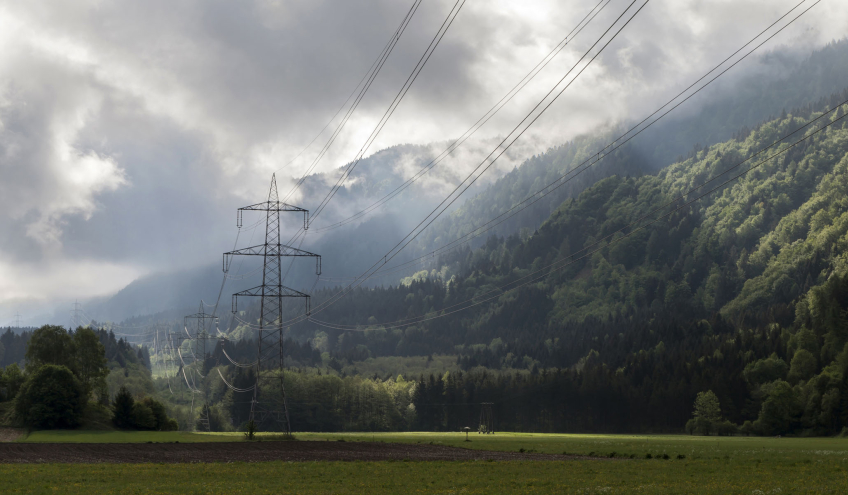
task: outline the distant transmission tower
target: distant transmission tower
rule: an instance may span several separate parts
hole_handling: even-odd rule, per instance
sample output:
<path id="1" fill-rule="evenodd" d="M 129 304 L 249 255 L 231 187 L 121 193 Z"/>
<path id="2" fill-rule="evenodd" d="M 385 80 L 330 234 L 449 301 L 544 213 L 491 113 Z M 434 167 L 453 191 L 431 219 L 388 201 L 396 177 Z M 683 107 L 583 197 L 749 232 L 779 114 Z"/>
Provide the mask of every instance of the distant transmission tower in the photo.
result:
<path id="1" fill-rule="evenodd" d="M 18 311 L 15 315 L 15 328 L 21 328 L 21 316 L 19 312 Z"/>
<path id="2" fill-rule="evenodd" d="M 218 318 L 213 315 L 205 313 L 203 302 L 201 300 L 198 313 L 190 315 L 184 317 L 184 323 L 186 330 L 193 341 L 194 347 L 193 355 L 195 364 L 199 358 L 200 366 L 200 370 L 194 369 L 202 377 L 202 373 L 205 367 L 206 357 L 206 344 L 209 335 L 207 331 L 205 321 L 210 320 L 217 322 Z M 206 431 L 211 431 L 208 415 L 208 398 L 205 385 L 203 391 L 204 407 L 201 408 L 200 421 Z M 190 329 L 189 320 L 195 320 L 195 324 Z"/>
<path id="3" fill-rule="evenodd" d="M 272 175 L 271 185 L 267 201 L 238 209 L 237 220 L 238 227 L 242 226 L 243 211 L 266 211 L 266 232 L 264 244 L 224 253 L 224 271 L 226 272 L 234 255 L 263 256 L 264 262 L 262 285 L 233 294 L 233 313 L 237 313 L 237 301 L 239 296 L 253 296 L 261 298 L 256 379 L 249 420 L 259 429 L 269 421 L 276 421 L 287 435 L 292 432 L 286 402 L 285 388 L 283 380 L 284 360 L 282 317 L 282 299 L 290 297 L 304 298 L 306 302 L 306 313 L 310 314 L 310 295 L 282 286 L 281 257 L 316 257 L 316 274 L 321 274 L 321 259 L 319 255 L 281 244 L 280 239 L 280 212 L 302 212 L 304 216 L 304 231 L 308 226 L 308 211 L 279 201 L 275 176 Z M 274 402 L 272 394 L 266 394 L 275 384 L 279 386 L 279 400 Z M 268 372 L 262 374 L 263 369 Z"/>
<path id="4" fill-rule="evenodd" d="M 74 308 L 71 312 L 71 318 L 72 318 L 70 330 L 74 330 L 81 325 L 81 319 L 79 315 L 80 311 L 80 304 L 75 299 Z"/>
<path id="5" fill-rule="evenodd" d="M 493 403 L 489 402 L 484 402 L 480 405 L 482 406 L 480 420 L 480 425 L 478 433 L 491 434 L 495 434 L 494 423 L 494 416 L 492 408 Z"/>

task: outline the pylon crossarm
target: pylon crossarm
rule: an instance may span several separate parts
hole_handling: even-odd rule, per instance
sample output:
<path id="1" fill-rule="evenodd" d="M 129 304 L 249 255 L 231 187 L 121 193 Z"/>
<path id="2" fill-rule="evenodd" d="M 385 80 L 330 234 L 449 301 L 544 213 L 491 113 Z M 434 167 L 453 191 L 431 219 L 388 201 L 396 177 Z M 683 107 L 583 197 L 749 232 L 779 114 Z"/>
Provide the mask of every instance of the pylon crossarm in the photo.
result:
<path id="1" fill-rule="evenodd" d="M 244 248 L 225 253 L 223 254 L 226 256 L 244 255 L 257 256 L 266 256 L 266 245 L 269 250 L 268 255 L 291 256 L 314 257 L 320 257 L 320 255 L 289 246 L 284 244 L 270 245 L 261 244 L 263 245 L 260 245 Z M 272 248 L 277 248 L 277 252 L 270 252 Z"/>
<path id="2" fill-rule="evenodd" d="M 225 253 L 223 256 L 223 271 L 227 273 L 233 256 L 241 255 L 250 256 L 263 256 L 300 257 L 316 257 L 316 274 L 321 275 L 321 255 L 313 253 L 286 245 L 282 244 L 272 245 L 266 245 L 264 244 L 240 249 Z"/>
<path id="3" fill-rule="evenodd" d="M 310 295 L 281 285 L 266 285 L 264 286 L 259 286 L 236 293 L 233 294 L 232 305 L 232 312 L 237 313 L 237 297 L 301 297 L 306 299 L 307 305 L 309 309 Z"/>
<path id="4" fill-rule="evenodd" d="M 304 229 L 308 229 L 309 221 L 309 214 L 308 210 L 302 208 L 278 201 L 267 201 L 244 207 L 238 209 L 237 214 L 237 227 L 241 228 L 243 225 L 243 211 L 249 211 L 284 212 L 302 212 L 304 216 Z"/>
<path id="5" fill-rule="evenodd" d="M 283 211 L 304 212 L 308 212 L 308 210 L 279 201 L 267 201 L 244 207 L 237 209 L 240 211 Z"/>

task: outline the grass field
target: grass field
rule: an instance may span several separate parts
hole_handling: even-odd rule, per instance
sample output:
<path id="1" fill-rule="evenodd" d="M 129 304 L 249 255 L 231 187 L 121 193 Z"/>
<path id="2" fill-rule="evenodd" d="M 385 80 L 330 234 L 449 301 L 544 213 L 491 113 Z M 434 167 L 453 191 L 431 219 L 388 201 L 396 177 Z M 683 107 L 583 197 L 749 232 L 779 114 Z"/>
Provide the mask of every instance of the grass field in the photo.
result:
<path id="1" fill-rule="evenodd" d="M 51 430 L 47 431 L 36 431 L 22 437 L 17 441 L 28 443 L 136 443 L 157 442 L 162 443 L 183 442 L 188 443 L 203 442 L 241 441 L 244 435 L 214 435 L 184 432 L 129 431 L 94 431 L 74 430 L 62 431 Z"/>
<path id="2" fill-rule="evenodd" d="M 576 493 L 587 494 L 616 493 L 775 494 L 798 493 L 848 493 L 848 438 L 788 438 L 522 434 L 470 435 L 471 442 L 465 442 L 463 433 L 326 434 L 322 433 L 298 433 L 297 440 L 338 441 L 430 442 L 458 447 L 497 450 L 587 454 L 608 457 L 612 454 L 616 460 L 548 462 L 359 462 L 222 464 L 158 465 L 0 465 L 0 493 L 305 493 Z M 118 432 L 35 432 L 23 441 L 119 442 L 134 441 L 241 441 L 241 434 L 209 434 Z"/>

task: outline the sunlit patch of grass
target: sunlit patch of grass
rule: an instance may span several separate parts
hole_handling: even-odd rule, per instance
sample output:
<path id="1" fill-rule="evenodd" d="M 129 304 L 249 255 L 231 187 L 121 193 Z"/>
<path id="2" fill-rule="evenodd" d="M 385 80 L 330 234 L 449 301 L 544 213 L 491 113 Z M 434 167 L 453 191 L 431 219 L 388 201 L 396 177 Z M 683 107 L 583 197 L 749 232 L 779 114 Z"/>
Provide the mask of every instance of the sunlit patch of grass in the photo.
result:
<path id="1" fill-rule="evenodd" d="M 181 432 L 135 431 L 97 431 L 75 430 L 49 430 L 45 431 L 35 431 L 18 439 L 19 442 L 32 443 L 145 443 L 149 442 L 158 443 L 171 443 L 222 442 L 239 441 L 243 439 L 243 434 L 241 437 L 233 435 L 216 435 Z"/>

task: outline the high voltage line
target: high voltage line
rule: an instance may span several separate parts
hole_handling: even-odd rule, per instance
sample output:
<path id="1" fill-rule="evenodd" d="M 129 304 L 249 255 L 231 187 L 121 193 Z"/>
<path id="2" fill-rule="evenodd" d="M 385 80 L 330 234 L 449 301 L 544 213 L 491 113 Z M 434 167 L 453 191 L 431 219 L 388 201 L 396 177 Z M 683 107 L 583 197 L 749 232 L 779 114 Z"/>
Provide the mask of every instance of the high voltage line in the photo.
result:
<path id="1" fill-rule="evenodd" d="M 592 51 L 609 33 L 639 0 L 633 0 L 627 7 L 584 54 L 534 107 L 475 169 L 429 214 L 408 234 L 385 255 L 339 294 L 330 300 L 323 303 L 315 310 L 316 313 L 345 295 L 351 289 L 355 286 L 359 286 L 376 273 L 378 268 L 385 265 L 431 224 L 479 178 L 521 136 L 592 63 L 650 1 L 646 0 L 618 29 L 601 48 L 575 76 L 572 80 L 556 93 L 556 90 Z M 309 316 L 303 315 L 284 324 L 302 321 Z M 456 194 L 467 181 L 468 183 L 463 190 Z M 546 102 L 551 95 L 555 96 Z"/>
<path id="2" fill-rule="evenodd" d="M 555 191 L 572 180 L 592 166 L 598 163 L 606 156 L 623 146 L 705 88 L 787 27 L 821 1 L 819 0 L 733 63 L 692 93 L 640 129 L 640 127 L 734 57 L 807 1 L 803 0 L 778 19 L 720 63 L 647 117 L 585 160 L 552 182 L 527 197 L 496 217 L 466 234 L 422 256 L 389 268 L 377 270 L 379 274 L 383 275 L 397 271 L 433 258 L 439 252 L 452 249 L 473 239 L 501 224 Z"/>
<path id="3" fill-rule="evenodd" d="M 338 185 L 343 182 L 361 158 L 364 153 L 373 142 L 404 97 L 439 44 L 464 4 L 466 0 L 457 0 L 416 65 L 399 91 L 385 112 L 383 116 L 357 155 L 357 159 L 346 168 L 337 182 L 319 206 L 318 211 L 313 214 L 312 218 L 317 217 L 338 189 Z M 216 304 L 212 314 L 217 314 L 217 309 L 227 277 L 227 270 L 225 274 Z M 305 240 L 301 237 L 299 246 Z M 292 244 L 296 237 L 287 243 Z M 304 228 L 298 232 L 305 232 Z"/>
<path id="4" fill-rule="evenodd" d="M 471 173 L 466 179 L 464 179 L 444 201 L 420 223 L 418 227 L 400 241 L 387 255 L 382 258 L 382 264 L 378 261 L 362 275 L 357 279 L 358 283 L 354 282 L 345 289 L 341 295 L 335 298 L 336 300 L 352 288 L 354 284 L 359 285 L 375 274 L 376 270 L 372 271 L 377 265 L 384 265 L 399 252 L 405 245 L 399 249 L 395 250 L 399 246 L 406 240 L 429 218 L 443 206 L 445 202 L 449 200 L 459 188 L 472 177 L 480 168 L 485 166 L 482 172 L 467 185 L 465 189 L 450 202 L 454 201 L 472 185 L 474 181 L 492 165 L 497 158 L 503 154 L 549 107 L 589 66 L 646 5 L 651 0 L 646 0 L 618 29 L 603 46 L 579 72 L 575 76 L 572 80 L 565 85 L 553 98 L 546 102 L 549 98 L 556 90 L 593 50 L 596 46 L 602 42 L 607 35 L 639 0 L 633 0 L 627 7 L 603 33 L 589 48 L 584 54 L 530 111 L 519 124 L 517 124 L 511 133 L 505 138 L 498 145 Z M 308 315 L 303 315 L 286 322 L 281 322 L 280 327 L 304 320 Z M 326 306 L 336 301 L 332 300 L 321 304 L 316 312 L 320 311 Z M 445 210 L 443 209 L 429 222 L 431 223 Z M 512 141 L 504 145 L 514 133 L 516 134 Z M 501 148 L 503 148 L 498 155 L 491 159 Z M 312 220 L 313 222 L 317 214 L 312 214 Z M 247 323 L 236 317 L 235 318 L 244 323 Z M 450 207 L 449 203 L 445 208 Z M 329 201 L 326 197 L 324 201 Z"/>
<path id="5" fill-rule="evenodd" d="M 770 36 L 728 67 L 723 70 L 693 93 L 688 96 L 683 100 L 679 102 L 652 122 L 634 134 L 627 138 L 626 142 L 617 143 L 617 141 L 626 137 L 636 129 L 688 91 L 690 89 L 714 72 L 740 52 L 746 47 L 750 45 L 765 33 L 789 15 L 806 1 L 802 0 L 799 4 L 796 5 L 786 13 L 747 43 L 703 76 L 696 81 L 677 96 L 661 107 L 628 131 L 608 145 L 596 155 L 580 164 L 576 168 L 530 196 L 526 199 L 511 209 L 492 220 L 489 223 L 517 209 L 510 217 L 539 200 L 542 197 L 536 198 L 532 203 L 519 207 L 524 203 L 533 198 L 535 195 L 543 193 L 543 197 L 551 193 L 553 189 L 543 192 L 547 189 L 553 186 L 557 188 L 562 186 L 561 180 L 576 170 L 577 171 L 575 175 L 581 173 L 602 158 L 603 154 L 607 154 L 617 149 L 655 123 L 660 119 L 689 99 L 695 94 L 736 65 L 749 55 L 782 31 L 811 9 L 817 5 L 822 0 L 818 0 L 811 5 Z M 314 312 L 316 313 L 322 311 L 325 307 L 334 303 L 356 284 L 357 286 L 375 274 L 387 272 L 377 270 L 369 274 L 367 272 L 359 277 L 351 284 L 339 295 L 334 296 L 331 300 L 321 304 Z M 301 316 L 284 323 L 291 324 L 307 319 Z M 479 227 L 465 236 L 478 232 L 473 236 L 480 235 L 483 231 L 479 231 Z M 428 258 L 435 255 L 435 251 L 418 259 Z M 584 164 L 594 159 L 594 162 L 581 169 Z M 392 268 L 388 271 L 393 271 L 397 268 L 402 267 L 404 264 Z M 445 247 L 447 247 L 458 241 L 454 241 Z M 611 147 L 612 149 L 608 151 L 603 151 Z M 383 266 L 387 263 L 384 261 Z M 356 281 L 360 282 L 357 285 Z M 316 319 L 312 318 L 313 322 Z"/>
<path id="6" fill-rule="evenodd" d="M 787 138 L 836 111 L 848 102 L 846 99 L 827 112 L 781 138 L 744 160 L 726 170 L 704 183 L 688 190 L 675 198 L 643 215 L 635 220 L 576 252 L 589 251 L 576 259 L 572 253 L 568 259 L 555 262 L 518 279 L 482 294 L 483 300 L 479 300 L 478 296 L 442 309 L 439 313 L 447 309 L 452 309 L 471 302 L 465 307 L 429 317 L 425 315 L 421 317 L 399 320 L 379 325 L 383 329 L 392 329 L 416 324 L 449 315 L 484 303 L 500 297 L 506 293 L 538 281 L 547 276 L 555 270 L 559 270 L 585 259 L 598 252 L 627 238 L 664 218 L 666 218 L 749 173 L 764 164 L 785 153 L 818 134 L 832 125 L 843 120 L 848 114 L 837 118 L 764 159 L 707 191 L 643 225 L 637 227 L 617 239 L 612 239 L 615 234 L 625 232 L 650 216 L 686 198 L 690 194 L 700 189 L 741 166 L 752 159 L 770 149 L 781 144 Z M 308 320 L 323 326 L 343 330 L 359 330 L 362 328 L 346 325 L 340 325 L 321 321 L 309 316 Z M 544 274 L 514 287 L 516 283 L 544 272 Z M 600 245 L 592 251 L 587 250 Z M 611 239 L 608 245 L 603 243 Z"/>
<path id="7" fill-rule="evenodd" d="M 365 92 L 370 86 L 370 84 L 376 76 L 386 59 L 408 24 L 410 19 L 417 9 L 420 4 L 420 0 L 416 0 L 410 10 L 404 18 L 399 28 L 397 29 L 379 57 L 378 56 L 378 61 L 371 65 L 373 68 L 376 64 L 376 69 L 370 71 L 369 82 L 365 85 L 354 103 L 348 111 L 345 117 L 349 117 L 352 111 L 361 99 Z M 218 297 L 212 314 L 217 314 L 218 307 L 228 275 L 228 269 L 224 275 Z M 343 125 L 347 122 L 347 119 L 343 119 L 343 121 L 339 125 L 333 135 L 327 143 L 323 149 L 324 153 L 332 143 Z M 448 15 L 445 22 L 450 19 L 452 24 L 452 14 L 455 19 L 455 15 L 459 12 L 455 5 Z M 416 69 L 420 74 L 420 70 L 423 68 L 423 64 L 419 60 L 419 63 L 413 71 L 415 75 L 412 80 L 417 77 Z M 439 33 L 443 36 L 446 30 L 444 21 L 442 25 L 437 33 L 438 40 L 440 41 Z M 430 55 L 435 48 L 432 41 L 428 47 Z M 397 96 L 392 104 L 396 106 L 400 102 Z M 296 183 L 295 189 L 299 186 L 302 181 L 308 175 L 308 171 L 303 177 L 301 181 L 297 185 Z M 234 249 L 237 244 L 240 231 L 237 234 L 233 250 Z M 406 91 L 411 84 L 408 78 L 409 85 L 405 84 Z M 256 223 L 253 227 L 254 228 L 259 225 L 261 221 Z M 321 152 L 318 159 L 324 154 Z M 293 189 L 286 198 L 295 190 Z M 405 96 L 405 91 L 402 90 L 402 91 Z M 302 245 L 303 241 L 302 239 L 300 243 Z M 429 56 L 427 56 L 427 60 L 429 60 Z M 289 244 L 293 243 L 289 240 Z M 464 3 L 465 0 L 460 0 Z M 426 59 L 423 63 L 426 64 Z M 428 53 L 425 51 L 425 55 Z M 241 268 L 241 262 L 239 266 Z M 314 165 L 317 161 L 312 164 Z M 449 28 L 450 23 L 448 23 Z M 392 108 L 390 104 L 390 109 Z M 435 44 L 438 45 L 438 42 Z M 288 274 L 288 271 L 285 273 Z M 291 264 L 289 268 L 291 268 Z M 251 238 L 252 241 L 252 235 Z"/>
<path id="8" fill-rule="evenodd" d="M 467 0 L 457 0 L 416 65 L 386 111 L 357 154 L 355 160 L 347 166 L 329 193 L 312 214 L 313 220 L 318 217 L 362 158 L 384 127 L 417 78 L 454 21 Z"/>
<path id="9" fill-rule="evenodd" d="M 543 197 L 546 196 L 599 161 L 604 155 L 618 149 L 700 91 L 709 84 L 732 68 L 751 53 L 771 39 L 791 24 L 802 15 L 819 3 L 819 0 L 730 66 L 656 119 L 631 136 L 627 137 L 633 131 L 643 125 L 647 121 L 701 81 L 761 36 L 805 2 L 803 1 L 767 28 L 748 43 L 644 120 L 602 149 L 597 155 L 585 161 L 557 180 L 530 196 L 509 210 L 503 213 L 483 226 L 477 228 L 468 234 L 465 237 L 473 234 L 473 237 L 480 235 L 483 231 L 479 230 L 504 216 L 504 215 L 511 214 L 486 230 L 488 230 L 509 218 L 538 201 Z M 467 304 L 466 306 L 452 311 L 427 318 L 427 315 L 410 323 L 405 323 L 413 319 L 399 320 L 391 323 L 403 323 L 392 327 L 384 327 L 383 328 L 395 328 L 420 323 L 435 318 L 443 317 L 482 304 L 500 296 L 505 292 L 518 289 L 519 288 L 535 282 L 550 275 L 554 271 L 560 270 L 572 264 L 587 258 L 601 249 L 627 238 L 637 232 L 650 226 L 662 219 L 666 218 L 676 212 L 688 207 L 695 202 L 736 180 L 767 162 L 795 147 L 806 140 L 811 138 L 845 117 L 840 117 L 793 143 L 784 149 L 753 165 L 741 173 L 730 178 L 713 188 L 685 203 L 651 220 L 647 224 L 641 225 L 617 239 L 610 240 L 609 244 L 606 244 L 577 258 L 573 255 L 567 260 L 551 264 L 522 278 L 508 283 L 499 288 L 482 295 L 487 296 L 494 292 L 499 292 L 487 299 L 474 301 L 474 300 L 464 301 L 448 308 L 456 308 L 457 306 Z M 549 102 L 544 106 L 543 110 L 530 121 L 530 123 L 487 166 L 485 162 L 506 142 L 509 136 L 473 172 L 454 189 L 454 191 L 429 215 L 414 230 L 403 239 L 382 260 L 382 264 L 379 261 L 362 275 L 356 279 L 359 283 L 355 282 L 343 290 L 341 295 L 335 296 L 317 308 L 316 313 L 331 305 L 346 293 L 350 291 L 354 285 L 359 286 L 366 280 L 377 273 L 387 273 L 386 270 L 372 270 L 376 266 L 380 265 L 382 267 L 388 263 L 388 261 L 395 257 L 402 250 L 412 242 L 421 232 L 434 222 L 460 196 L 494 163 L 495 160 L 506 151 L 541 115 L 572 82 L 573 80 Z M 692 193 L 704 187 L 718 178 L 739 167 L 753 158 L 779 144 L 785 139 L 798 132 L 800 128 L 701 185 L 684 193 L 670 202 L 650 212 L 628 225 L 580 251 L 584 251 L 608 240 L 615 234 L 625 231 L 627 229 L 641 222 L 650 216 L 661 211 Z M 317 213 L 321 212 L 339 189 L 339 185 L 351 174 L 353 167 L 348 167 L 342 174 L 337 183 L 325 199 L 318 207 Z M 307 315 L 306 318 L 299 317 L 279 325 L 281 326 L 308 319 L 318 324 L 342 330 L 357 330 L 358 328 L 349 328 L 348 326 L 336 325 L 331 323 L 322 322 L 311 317 L 311 315 Z M 394 197 L 391 193 L 370 207 L 338 223 L 338 226 L 344 225 L 367 213 L 375 205 L 378 207 Z M 575 78 L 580 75 L 603 50 L 647 4 L 648 0 L 636 11 L 594 57 L 590 61 L 589 64 L 582 68 Z M 610 27 L 592 47 L 598 44 L 609 31 L 638 0 L 634 0 L 621 16 Z M 459 240 L 454 241 L 438 249 L 426 256 L 435 256 L 436 251 L 440 251 L 448 248 Z M 829 112 L 805 124 L 801 129 L 808 127 L 830 113 Z M 450 199 L 467 181 L 471 182 L 451 200 Z M 238 390 L 224 379 L 223 375 L 220 376 L 229 389 Z M 333 226 L 323 227 L 318 230 L 329 230 L 330 228 L 335 228 L 335 224 Z M 228 354 L 224 353 L 228 359 L 234 364 L 239 365 L 232 360 Z M 546 96 L 549 96 L 558 87 L 559 83 Z M 475 174 L 479 168 L 485 166 L 479 174 Z M 534 110 L 546 100 L 543 98 Z M 572 176 L 563 182 L 563 179 L 572 173 Z M 626 137 L 628 138 L 625 141 L 620 143 L 618 141 Z M 399 187 L 407 187 L 411 184 L 408 180 L 406 186 L 403 185 Z M 403 264 L 388 270 L 395 270 Z M 353 162 L 353 166 L 358 163 L 359 159 Z M 568 75 L 565 76 L 560 80 L 560 84 Z M 583 167 L 587 162 L 591 162 L 586 167 Z M 412 182 L 421 175 L 416 175 Z M 450 200 L 444 208 L 441 208 L 449 200 Z M 532 114 L 525 117 L 526 121 Z M 235 316 L 238 321 L 244 321 Z M 514 130 L 519 129 L 520 123 Z M 534 197 L 541 193 L 540 197 Z M 526 280 L 529 276 L 532 279 Z M 313 221 L 317 214 L 313 216 Z M 524 281 L 518 285 L 516 283 Z M 584 55 L 584 59 L 588 54 Z M 367 147 L 362 148 L 367 150 Z M 403 242 L 408 239 L 406 243 Z"/>
<path id="10" fill-rule="evenodd" d="M 284 203 L 295 192 L 320 161 L 332 145 L 368 90 L 396 45 L 420 5 L 421 0 L 416 0 L 393 35 L 369 70 L 342 106 L 324 128 L 312 142 L 326 129 L 335 117 L 347 103 L 362 83 L 367 77 L 367 81 L 342 119 L 339 123 L 331 136 L 302 176 L 283 199 Z"/>
<path id="11" fill-rule="evenodd" d="M 417 173 L 380 199 L 366 208 L 346 218 L 335 223 L 314 229 L 313 232 L 322 232 L 343 226 L 367 214 L 385 204 L 401 193 L 453 152 L 473 135 L 507 104 L 553 60 L 612 0 L 603 0 L 594 7 L 586 15 L 549 53 L 490 109 L 482 116 L 467 130 L 436 157 L 420 169 Z"/>

